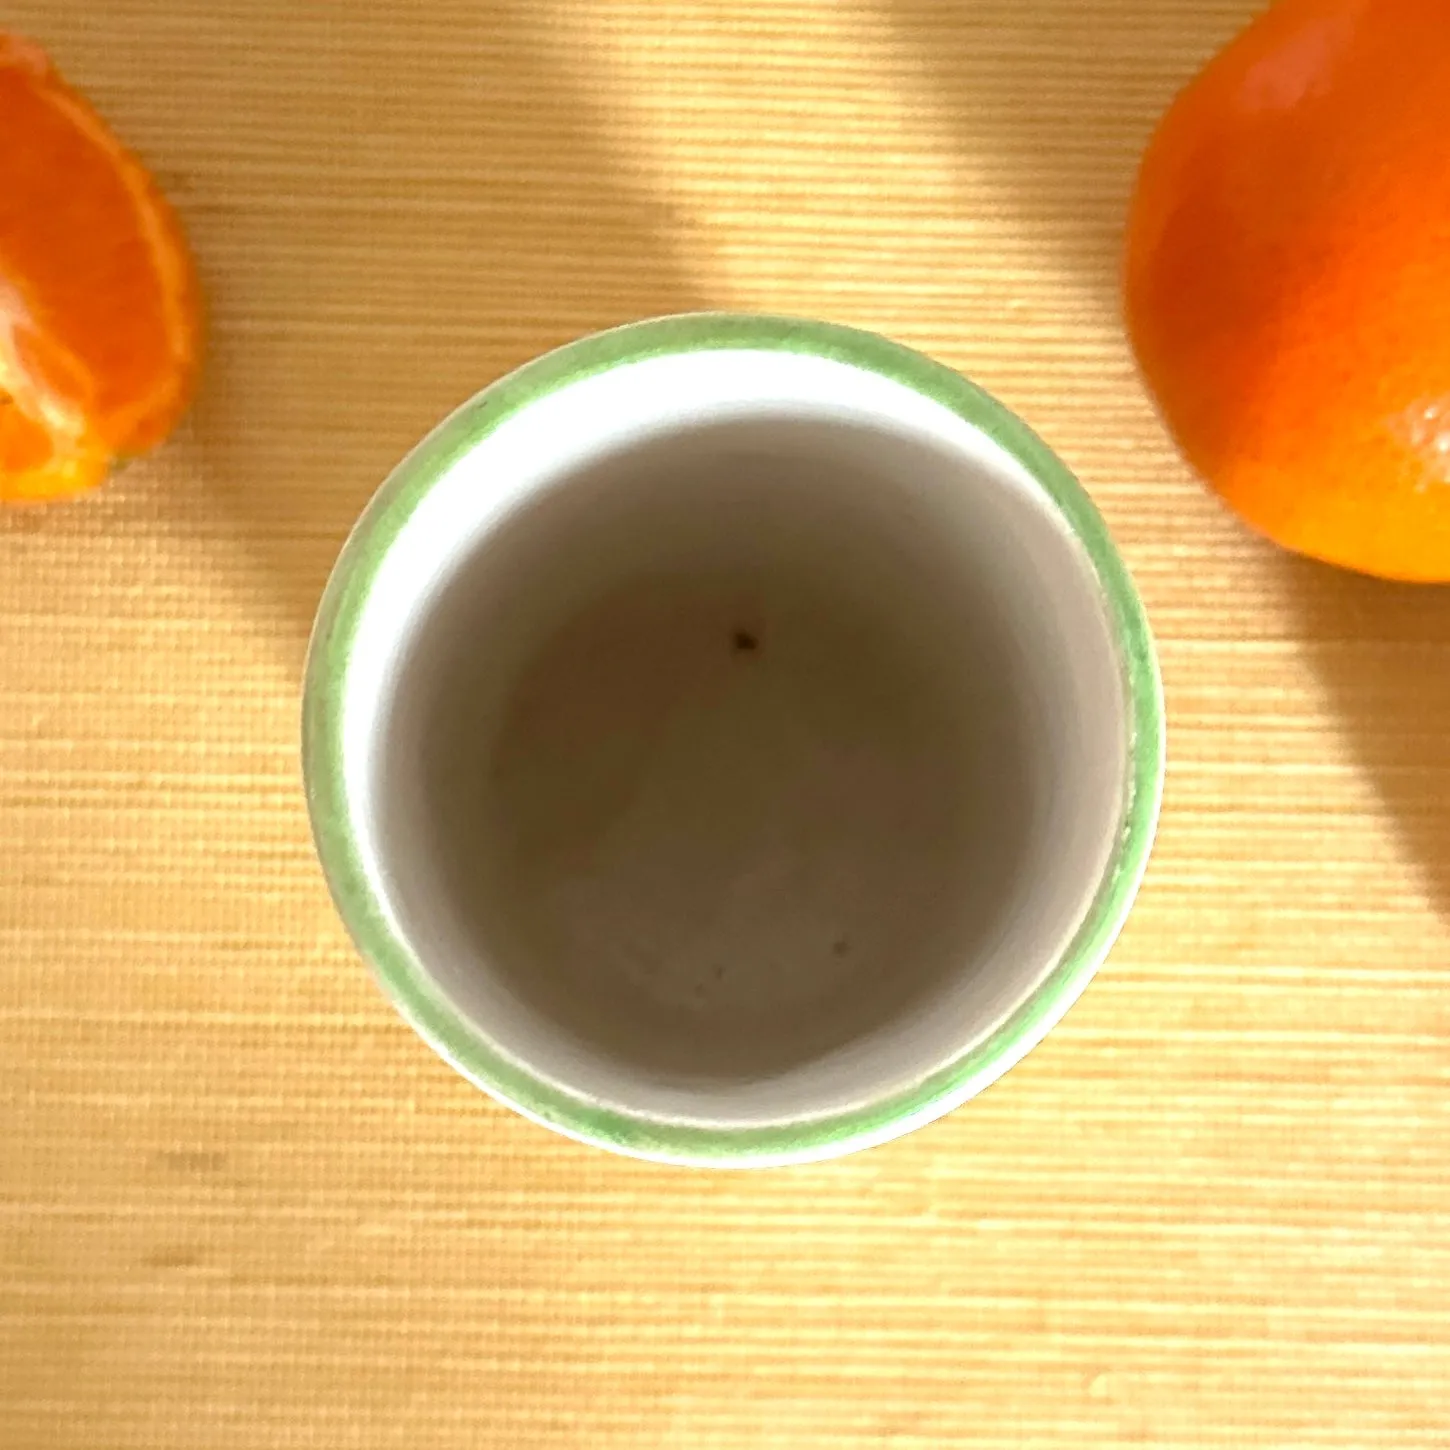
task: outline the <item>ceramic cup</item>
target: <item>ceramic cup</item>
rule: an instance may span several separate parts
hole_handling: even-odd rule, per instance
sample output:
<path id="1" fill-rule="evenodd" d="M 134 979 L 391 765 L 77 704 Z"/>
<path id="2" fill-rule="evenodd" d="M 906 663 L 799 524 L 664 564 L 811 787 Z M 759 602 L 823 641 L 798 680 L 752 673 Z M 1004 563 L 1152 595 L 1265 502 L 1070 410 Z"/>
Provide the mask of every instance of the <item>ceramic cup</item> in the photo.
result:
<path id="1" fill-rule="evenodd" d="M 1061 463 L 1017 418 L 953 372 L 882 338 L 820 323 L 706 314 L 643 322 L 568 345 L 484 390 L 416 448 L 373 499 L 344 549 L 322 602 L 306 671 L 304 749 L 309 806 L 321 862 L 346 925 L 403 1014 L 440 1054 L 497 1099 L 574 1138 L 651 1159 L 719 1166 L 811 1161 L 884 1141 L 939 1116 L 994 1081 L 1042 1038 L 1081 992 L 1120 929 L 1144 869 L 1160 800 L 1163 736 L 1160 684 L 1143 611 L 1097 512 Z"/>

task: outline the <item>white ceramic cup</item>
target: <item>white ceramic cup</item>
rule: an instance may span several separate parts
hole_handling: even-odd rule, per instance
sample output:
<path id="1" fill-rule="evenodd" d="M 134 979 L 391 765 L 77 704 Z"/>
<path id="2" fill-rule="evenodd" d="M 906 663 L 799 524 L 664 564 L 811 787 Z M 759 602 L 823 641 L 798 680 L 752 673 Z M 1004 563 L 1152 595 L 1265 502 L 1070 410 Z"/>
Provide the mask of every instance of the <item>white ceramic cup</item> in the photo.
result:
<path id="1" fill-rule="evenodd" d="M 1162 703 L 1150 636 L 1137 597 L 1096 511 L 1070 474 L 1020 421 L 953 372 L 881 338 L 819 323 L 704 314 L 651 321 L 582 340 L 523 368 L 464 405 L 402 463 L 365 512 L 336 565 L 314 632 L 306 678 L 304 764 L 318 852 L 342 917 L 402 1012 L 445 1058 L 502 1102 L 570 1136 L 638 1156 L 718 1166 L 807 1161 L 883 1141 L 944 1113 L 1001 1075 L 1041 1039 L 1082 990 L 1118 932 L 1140 881 L 1157 817 L 1163 762 Z"/>

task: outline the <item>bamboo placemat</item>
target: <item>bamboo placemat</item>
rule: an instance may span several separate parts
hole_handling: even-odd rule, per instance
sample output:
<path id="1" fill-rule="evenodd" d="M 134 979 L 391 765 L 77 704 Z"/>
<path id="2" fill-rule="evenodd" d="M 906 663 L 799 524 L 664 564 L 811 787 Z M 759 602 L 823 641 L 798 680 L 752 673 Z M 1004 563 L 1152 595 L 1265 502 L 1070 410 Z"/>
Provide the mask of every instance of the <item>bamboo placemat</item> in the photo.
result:
<path id="1" fill-rule="evenodd" d="M 1243 0 L 10 0 L 0 22 L 38 38 L 151 163 L 190 224 L 211 301 L 207 389 L 180 441 L 88 503 L 0 518 L 0 1445 L 9 1450 L 505 1447 L 521 1450 L 846 1450 L 856 1447 L 1428 1447 L 1450 1445 L 1450 593 L 1384 587 L 1289 561 L 1238 531 L 1174 460 L 1135 379 L 1114 310 L 1117 236 L 1137 150 L 1173 89 L 1257 7 Z M 297 676 L 311 610 L 346 527 L 392 461 L 456 401 L 550 344 L 623 319 L 705 306 L 810 314 L 881 330 L 963 369 L 1024 413 L 1081 474 L 1121 540 L 1161 637 L 1173 755 L 1161 841 L 1138 912 L 1102 976 L 1052 1039 L 980 1101 L 908 1140 L 835 1165 L 756 1176 L 708 1176 L 627 1163 L 555 1139 L 494 1107 L 434 1058 L 393 1015 L 344 941 L 312 862 L 297 777 Z"/>

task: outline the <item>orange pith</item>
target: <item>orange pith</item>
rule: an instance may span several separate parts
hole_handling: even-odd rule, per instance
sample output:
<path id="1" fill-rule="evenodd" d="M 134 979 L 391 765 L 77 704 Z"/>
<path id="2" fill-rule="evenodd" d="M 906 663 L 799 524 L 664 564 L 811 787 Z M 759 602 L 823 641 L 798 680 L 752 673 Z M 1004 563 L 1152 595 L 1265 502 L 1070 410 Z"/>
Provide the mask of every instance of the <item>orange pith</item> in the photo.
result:
<path id="1" fill-rule="evenodd" d="M 1125 264 L 1128 327 L 1145 377 L 1186 458 L 1248 523 L 1293 550 L 1365 572 L 1407 580 L 1450 581 L 1450 9 L 1444 0 L 1279 0 L 1181 92 L 1147 149 L 1130 218 Z"/>
<path id="2" fill-rule="evenodd" d="M 195 385 L 200 337 L 198 294 L 192 264 L 178 221 L 143 167 L 112 135 L 91 107 L 63 82 L 39 49 L 0 33 L 0 501 L 40 500 L 82 491 L 101 482 L 116 458 L 145 451 L 161 442 L 179 419 Z"/>

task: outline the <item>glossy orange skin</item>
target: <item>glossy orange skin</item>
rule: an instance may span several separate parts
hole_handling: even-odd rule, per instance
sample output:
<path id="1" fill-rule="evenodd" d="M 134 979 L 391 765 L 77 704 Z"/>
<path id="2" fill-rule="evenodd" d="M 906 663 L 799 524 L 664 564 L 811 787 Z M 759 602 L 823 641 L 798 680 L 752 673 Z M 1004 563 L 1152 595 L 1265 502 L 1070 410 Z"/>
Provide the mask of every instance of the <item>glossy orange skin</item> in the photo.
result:
<path id="1" fill-rule="evenodd" d="M 1125 285 L 1128 328 L 1144 375 L 1185 457 L 1245 521 L 1289 549 L 1369 574 L 1415 581 L 1450 581 L 1450 0 L 1279 0 L 1186 86 L 1162 120 L 1143 161 L 1128 226 Z"/>
<path id="2" fill-rule="evenodd" d="M 80 492 L 102 481 L 116 459 L 147 450 L 166 437 L 184 410 L 195 386 L 202 324 L 194 268 L 178 221 L 145 170 L 35 46 L 0 32 L 0 502 L 37 501 Z"/>

